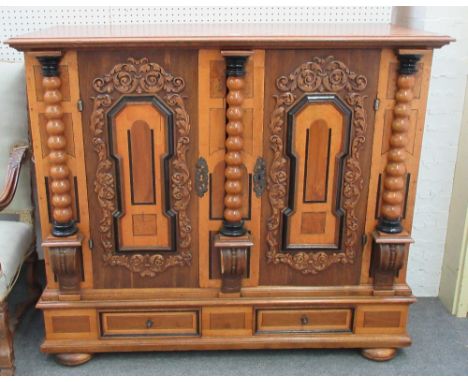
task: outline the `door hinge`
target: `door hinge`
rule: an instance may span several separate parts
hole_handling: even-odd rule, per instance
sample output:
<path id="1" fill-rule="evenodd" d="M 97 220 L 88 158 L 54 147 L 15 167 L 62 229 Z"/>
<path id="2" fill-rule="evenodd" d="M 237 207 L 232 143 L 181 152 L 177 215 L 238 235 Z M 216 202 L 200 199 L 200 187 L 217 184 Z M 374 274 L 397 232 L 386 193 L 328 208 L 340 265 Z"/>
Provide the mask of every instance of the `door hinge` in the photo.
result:
<path id="1" fill-rule="evenodd" d="M 379 98 L 375 98 L 374 103 L 374 109 L 376 112 L 379 108 L 380 102 Z"/>
<path id="2" fill-rule="evenodd" d="M 89 239 L 88 242 L 89 249 L 93 249 L 94 244 L 92 239 Z"/>
<path id="3" fill-rule="evenodd" d="M 82 112 L 83 110 L 83 102 L 80 98 L 77 102 L 77 108 L 79 112 Z"/>

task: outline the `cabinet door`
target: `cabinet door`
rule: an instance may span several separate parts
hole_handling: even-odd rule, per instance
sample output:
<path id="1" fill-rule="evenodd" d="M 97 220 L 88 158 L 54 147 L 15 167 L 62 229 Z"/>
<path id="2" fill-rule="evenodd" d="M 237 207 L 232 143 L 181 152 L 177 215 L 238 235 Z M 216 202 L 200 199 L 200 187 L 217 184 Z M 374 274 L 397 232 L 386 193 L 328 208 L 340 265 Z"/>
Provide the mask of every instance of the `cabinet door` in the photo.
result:
<path id="1" fill-rule="evenodd" d="M 90 211 L 90 226 L 93 251 L 94 286 L 105 288 L 119 287 L 198 286 L 197 231 L 193 224 L 195 205 L 192 188 L 195 157 L 194 142 L 196 118 L 197 51 L 153 51 L 83 52 L 78 55 L 81 73 L 80 84 L 84 107 L 83 118 Z"/>
<path id="2" fill-rule="evenodd" d="M 198 179 L 206 183 L 199 191 L 199 227 L 204 227 L 199 231 L 200 275 L 200 286 L 205 287 L 217 287 L 221 286 L 220 257 L 219 250 L 214 247 L 214 237 L 222 227 L 224 204 L 225 165 L 224 161 L 226 132 L 226 64 L 220 50 L 199 50 L 199 148 Z M 242 282 L 243 286 L 258 285 L 258 267 L 260 252 L 260 237 L 261 203 L 260 194 L 254 191 L 257 182 L 254 178 L 262 158 L 264 71 L 265 51 L 255 50 L 246 65 L 245 87 L 243 93 L 243 136 L 244 148 L 242 157 L 244 166 L 243 191 L 243 219 L 247 230 L 251 233 L 254 245 L 249 251 L 248 266 Z"/>
<path id="3" fill-rule="evenodd" d="M 262 258 L 260 276 L 261 285 L 333 285 L 358 283 L 363 239 L 371 153 L 374 113 L 372 106 L 376 96 L 379 52 L 371 50 L 310 50 L 306 51 L 268 51 L 266 57 L 264 149 L 268 174 L 268 185 L 267 196 L 263 201 Z"/>

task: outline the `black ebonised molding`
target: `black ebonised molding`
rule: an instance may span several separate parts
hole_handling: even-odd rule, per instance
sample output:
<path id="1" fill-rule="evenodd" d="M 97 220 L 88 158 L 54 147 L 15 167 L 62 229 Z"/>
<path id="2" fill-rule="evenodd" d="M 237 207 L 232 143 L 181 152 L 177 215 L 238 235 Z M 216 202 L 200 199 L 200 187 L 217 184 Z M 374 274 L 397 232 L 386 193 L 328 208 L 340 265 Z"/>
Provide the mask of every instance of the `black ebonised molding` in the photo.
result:
<path id="1" fill-rule="evenodd" d="M 41 65 L 42 73 L 44 77 L 58 77 L 59 75 L 59 63 L 62 57 L 58 56 L 41 56 L 36 58 L 38 59 L 38 60 Z"/>

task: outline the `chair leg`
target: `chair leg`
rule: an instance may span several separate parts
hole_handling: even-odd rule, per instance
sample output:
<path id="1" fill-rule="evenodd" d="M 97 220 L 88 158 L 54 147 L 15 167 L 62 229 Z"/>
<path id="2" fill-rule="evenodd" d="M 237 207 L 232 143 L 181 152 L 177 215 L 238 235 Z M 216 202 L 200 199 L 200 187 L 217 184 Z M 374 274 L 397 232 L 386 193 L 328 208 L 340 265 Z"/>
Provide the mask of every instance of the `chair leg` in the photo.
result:
<path id="1" fill-rule="evenodd" d="M 14 375 L 14 358 L 12 337 L 11 332 L 9 327 L 8 310 L 8 305 L 6 301 L 3 301 L 0 305 L 0 375 Z"/>
<path id="2" fill-rule="evenodd" d="M 39 282 L 37 276 L 38 255 L 35 250 L 25 261 L 26 271 L 26 279 L 28 292 L 27 294 L 28 296 L 27 300 L 21 303 L 16 307 L 14 317 L 11 321 L 10 328 L 13 332 L 17 325 L 28 309 L 36 303 L 40 296 L 42 291 L 42 286 Z"/>

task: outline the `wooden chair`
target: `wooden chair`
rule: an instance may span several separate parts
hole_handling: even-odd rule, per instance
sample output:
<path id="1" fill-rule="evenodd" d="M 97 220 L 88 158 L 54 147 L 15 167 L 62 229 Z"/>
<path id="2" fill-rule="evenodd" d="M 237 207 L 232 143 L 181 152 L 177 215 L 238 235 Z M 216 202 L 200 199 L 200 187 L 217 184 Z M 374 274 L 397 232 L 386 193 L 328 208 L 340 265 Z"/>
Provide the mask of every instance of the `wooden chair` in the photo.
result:
<path id="1" fill-rule="evenodd" d="M 34 225 L 33 204 L 31 196 L 31 187 L 27 161 L 30 156 L 28 144 L 17 144 L 27 141 L 27 132 L 26 105 L 25 96 L 18 84 L 21 80 L 22 65 L 14 64 L 0 64 L 0 72 L 7 89 L 4 94 L 0 96 L 0 113 L 2 117 L 0 124 L 0 182 L 2 178 L 6 179 L 2 189 L 0 184 L 0 375 L 12 375 L 14 371 L 14 358 L 12 337 L 16 324 L 29 307 L 36 302 L 40 294 L 41 288 L 34 277 L 37 260 Z M 17 280 L 24 263 L 27 263 L 28 297 L 26 301 L 18 305 L 10 319 L 8 312 L 8 297 Z"/>

